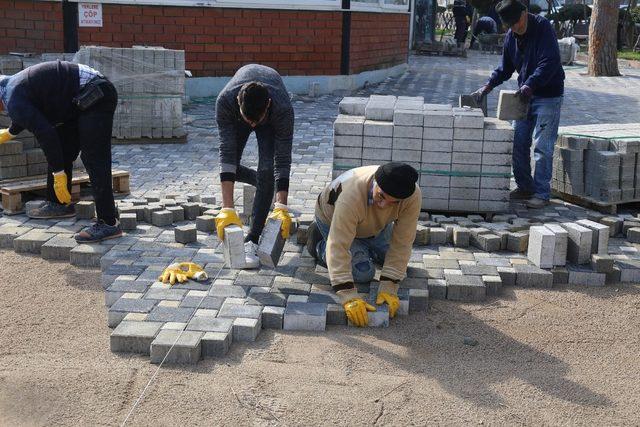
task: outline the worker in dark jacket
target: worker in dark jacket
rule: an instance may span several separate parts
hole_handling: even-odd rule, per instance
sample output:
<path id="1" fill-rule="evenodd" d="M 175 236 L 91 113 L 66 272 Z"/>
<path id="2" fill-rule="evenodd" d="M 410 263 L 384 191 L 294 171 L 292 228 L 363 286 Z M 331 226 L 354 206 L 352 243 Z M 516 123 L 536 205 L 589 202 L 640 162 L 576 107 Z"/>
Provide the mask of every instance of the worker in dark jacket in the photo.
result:
<path id="1" fill-rule="evenodd" d="M 563 98 L 565 74 L 562 67 L 556 34 L 548 20 L 543 17 L 527 13 L 526 7 L 519 0 L 503 0 L 497 5 L 496 10 L 505 26 L 510 28 L 505 38 L 501 65 L 496 68 L 487 83 L 473 94 L 481 101 L 491 90 L 510 78 L 514 71 L 518 72 L 518 96 L 529 104 L 529 112 L 525 119 L 515 121 L 514 125 L 515 131 L 513 153 L 513 170 L 517 187 L 511 194 L 511 198 L 526 200 L 529 208 L 540 208 L 548 204 L 555 142 L 557 138 L 561 106 Z M 532 177 L 530 162 L 530 149 L 533 142 L 535 146 L 535 171 Z"/>
<path id="2" fill-rule="evenodd" d="M 483 16 L 478 19 L 474 28 L 470 44 L 470 47 L 472 50 L 478 35 L 483 34 L 497 34 L 498 30 L 497 24 L 494 19 L 487 15 L 488 16 Z"/>
<path id="3" fill-rule="evenodd" d="M 74 236 L 78 242 L 94 242 L 122 236 L 113 196 L 111 169 L 111 142 L 113 118 L 117 102 L 117 93 L 115 87 L 97 71 L 85 65 L 61 61 L 50 61 L 31 66 L 12 76 L 0 76 L 0 109 L 5 109 L 12 122 L 10 128 L 0 130 L 0 144 L 8 141 L 25 129 L 34 134 L 47 159 L 48 165 L 47 181 L 48 201 L 42 206 L 27 213 L 30 217 L 43 219 L 75 216 L 75 208 L 71 203 L 71 188 L 73 163 L 79 154 L 90 178 L 97 214 L 97 222 Z"/>
<path id="4" fill-rule="evenodd" d="M 285 239 L 289 237 L 291 221 L 287 206 L 294 121 L 294 114 L 289 95 L 280 76 L 274 69 L 259 64 L 250 64 L 240 68 L 219 94 L 216 103 L 216 117 L 220 138 L 220 175 L 223 203 L 223 208 L 216 218 L 216 226 L 218 237 L 223 240 L 225 227 L 231 224 L 242 225 L 234 207 L 233 193 L 235 180 L 257 187 L 252 212 L 251 228 L 245 240 L 245 268 L 256 268 L 260 265 L 257 253 L 258 242 L 266 221 L 273 198 L 275 187 L 276 201 L 273 212 L 268 216 L 282 221 L 282 234 Z M 241 158 L 250 134 L 255 131 L 258 148 L 258 162 L 257 171 L 240 164 Z"/>
<path id="5" fill-rule="evenodd" d="M 468 28 L 473 15 L 473 8 L 467 4 L 466 0 L 455 0 L 452 10 L 456 27 L 455 33 L 454 37 L 459 47 L 464 45 L 468 32 Z"/>

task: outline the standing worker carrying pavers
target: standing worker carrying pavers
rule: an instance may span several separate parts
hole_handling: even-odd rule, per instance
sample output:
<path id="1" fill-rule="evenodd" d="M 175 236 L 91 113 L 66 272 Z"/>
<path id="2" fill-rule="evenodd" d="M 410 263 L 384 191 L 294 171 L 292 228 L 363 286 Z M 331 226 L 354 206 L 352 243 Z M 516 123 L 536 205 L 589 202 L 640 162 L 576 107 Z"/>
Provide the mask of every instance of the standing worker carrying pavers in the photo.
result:
<path id="1" fill-rule="evenodd" d="M 113 84 L 97 71 L 85 65 L 62 61 L 50 61 L 31 66 L 12 76 L 0 76 L 0 108 L 5 108 L 12 121 L 11 128 L 0 130 L 0 143 L 8 141 L 26 129 L 34 134 L 48 161 L 47 186 L 47 203 L 26 213 L 29 217 L 43 219 L 73 217 L 76 210 L 71 203 L 71 190 L 73 162 L 80 156 L 89 176 L 96 205 L 97 222 L 74 236 L 78 242 L 95 242 L 122 236 L 113 196 L 111 144 L 113 118 L 117 103 L 117 92 Z"/>
<path id="2" fill-rule="evenodd" d="M 415 238 L 417 222 L 421 207 L 421 191 L 417 185 L 418 173 L 413 167 L 402 163 L 392 162 L 379 166 L 364 166 L 347 171 L 331 182 L 318 197 L 315 210 L 315 221 L 310 225 L 307 249 L 318 263 L 328 268 L 332 286 L 344 307 L 349 320 L 357 326 L 366 326 L 368 322 L 368 311 L 375 311 L 375 307 L 368 304 L 359 296 L 354 283 L 369 283 L 375 276 L 375 264 L 382 265 L 376 305 L 388 304 L 390 317 L 394 317 L 399 306 L 398 290 L 400 281 L 404 278 Z"/>
<path id="3" fill-rule="evenodd" d="M 487 83 L 473 94 L 481 101 L 491 90 L 510 78 L 514 71 L 518 71 L 518 97 L 529 106 L 527 118 L 516 120 L 514 126 L 513 170 L 518 189 L 511 192 L 511 199 L 527 200 L 527 206 L 531 208 L 540 208 L 548 204 L 555 142 L 557 138 L 560 114 L 563 97 L 565 76 L 562 66 L 557 38 L 552 26 L 546 18 L 528 13 L 525 6 L 519 0 L 503 0 L 495 7 L 501 20 L 510 29 L 505 37 L 502 64 L 495 69 Z M 535 173 L 531 175 L 530 150 L 532 142 L 535 143 Z"/>
<path id="4" fill-rule="evenodd" d="M 241 67 L 220 93 L 216 102 L 216 116 L 220 137 L 220 176 L 223 204 L 222 209 L 215 220 L 218 237 L 222 240 L 224 236 L 224 227 L 233 224 L 242 226 L 242 222 L 235 210 L 233 196 L 235 180 L 257 187 L 251 217 L 251 228 L 245 239 L 245 268 L 256 268 L 260 265 L 257 253 L 259 239 L 265 224 L 272 201 L 275 187 L 276 201 L 273 212 L 268 217 L 282 220 L 282 234 L 285 239 L 289 237 L 291 222 L 287 206 L 293 134 L 294 114 L 289 95 L 280 76 L 274 69 L 259 64 L 251 64 Z M 256 171 L 240 164 L 241 158 L 249 136 L 254 130 L 256 134 L 258 149 L 258 166 Z"/>

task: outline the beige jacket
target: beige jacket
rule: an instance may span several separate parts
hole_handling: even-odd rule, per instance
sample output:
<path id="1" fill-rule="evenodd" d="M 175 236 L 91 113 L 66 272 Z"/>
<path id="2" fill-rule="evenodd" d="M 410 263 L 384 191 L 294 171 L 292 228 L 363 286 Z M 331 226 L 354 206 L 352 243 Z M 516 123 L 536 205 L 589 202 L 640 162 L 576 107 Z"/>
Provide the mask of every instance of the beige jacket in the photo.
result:
<path id="1" fill-rule="evenodd" d="M 326 250 L 326 259 L 331 281 L 333 286 L 353 281 L 350 248 L 354 238 L 366 238 L 378 235 L 389 223 L 394 223 L 390 246 L 386 256 L 381 275 L 397 281 L 402 280 L 405 276 L 415 237 L 417 222 L 421 206 L 421 192 L 418 186 L 412 196 L 384 209 L 369 203 L 369 196 L 378 166 L 364 166 L 347 171 L 333 181 L 320 195 L 316 204 L 315 214 L 324 224 L 331 225 Z"/>

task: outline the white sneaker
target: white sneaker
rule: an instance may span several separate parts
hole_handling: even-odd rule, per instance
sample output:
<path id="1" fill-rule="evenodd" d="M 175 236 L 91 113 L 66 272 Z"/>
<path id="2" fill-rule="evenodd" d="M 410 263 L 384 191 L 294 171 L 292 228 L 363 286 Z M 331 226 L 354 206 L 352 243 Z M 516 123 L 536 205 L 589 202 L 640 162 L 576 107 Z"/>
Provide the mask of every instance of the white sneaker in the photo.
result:
<path id="1" fill-rule="evenodd" d="M 260 262 L 257 253 L 258 245 L 251 241 L 247 241 L 244 245 L 245 255 L 245 269 L 254 269 L 259 268 Z"/>

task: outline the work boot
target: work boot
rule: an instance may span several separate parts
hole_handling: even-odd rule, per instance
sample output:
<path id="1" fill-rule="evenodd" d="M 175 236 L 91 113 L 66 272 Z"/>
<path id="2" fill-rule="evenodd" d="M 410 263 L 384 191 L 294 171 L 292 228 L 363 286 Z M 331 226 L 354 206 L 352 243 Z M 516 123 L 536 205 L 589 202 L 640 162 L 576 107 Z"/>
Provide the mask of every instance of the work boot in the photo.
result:
<path id="1" fill-rule="evenodd" d="M 245 269 L 256 269 L 260 266 L 260 262 L 257 253 L 258 245 L 250 240 L 244 243 L 245 255 Z"/>
<path id="2" fill-rule="evenodd" d="M 307 232 L 307 242 L 306 246 L 308 253 L 315 259 L 316 263 L 326 268 L 326 263 L 321 260 L 318 256 L 317 249 L 317 245 L 319 241 L 323 238 L 319 230 L 315 221 L 313 221 L 310 225 Z"/>
<path id="3" fill-rule="evenodd" d="M 79 243 L 93 243 L 115 238 L 121 237 L 123 233 L 119 221 L 116 221 L 116 224 L 112 226 L 107 224 L 102 220 L 98 219 L 96 223 L 84 229 L 79 233 L 74 236 L 76 241 Z"/>
<path id="4" fill-rule="evenodd" d="M 75 216 L 75 209 L 74 205 L 70 205 L 60 204 L 56 202 L 48 201 L 42 205 L 27 212 L 27 217 L 34 219 L 46 219 L 67 218 Z"/>
<path id="5" fill-rule="evenodd" d="M 511 191 L 509 197 L 512 200 L 526 200 L 530 199 L 533 195 L 533 193 L 531 192 L 524 191 L 518 188 L 515 188 L 517 189 Z"/>
<path id="6" fill-rule="evenodd" d="M 531 197 L 526 203 L 527 208 L 535 209 L 539 209 L 544 207 L 548 205 L 549 201 L 535 197 Z"/>

